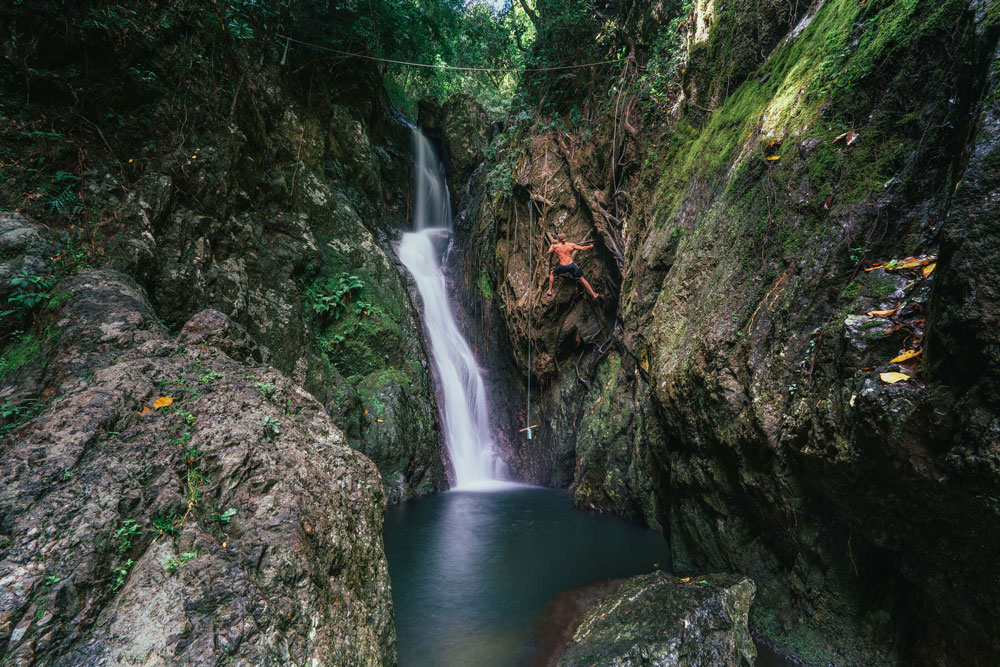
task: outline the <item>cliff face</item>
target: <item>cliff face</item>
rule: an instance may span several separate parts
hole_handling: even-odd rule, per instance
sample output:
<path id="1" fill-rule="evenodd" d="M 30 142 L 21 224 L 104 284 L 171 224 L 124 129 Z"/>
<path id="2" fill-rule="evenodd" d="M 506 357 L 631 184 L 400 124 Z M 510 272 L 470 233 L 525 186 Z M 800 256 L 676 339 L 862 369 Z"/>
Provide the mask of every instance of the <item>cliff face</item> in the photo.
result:
<path id="1" fill-rule="evenodd" d="M 375 70 L 347 63 L 330 68 L 309 51 L 250 36 L 212 3 L 179 1 L 159 4 L 19 3 L 1 8 L 0 113 L 0 291 L 5 311 L 0 319 L 0 454 L 5 462 L 0 497 L 0 653 L 17 663 L 178 662 L 389 664 L 395 660 L 391 599 L 381 537 L 383 505 L 444 487 L 431 381 L 416 315 L 390 244 L 405 222 L 409 188 L 410 132 L 393 114 Z"/>
<path id="2" fill-rule="evenodd" d="M 162 321 L 175 333 L 194 313 L 213 307 L 244 327 L 259 347 L 259 358 L 285 373 L 324 403 L 351 445 L 370 456 L 379 466 L 390 502 L 432 492 L 444 486 L 431 380 L 418 322 L 391 244 L 406 221 L 410 183 L 410 132 L 394 114 L 375 71 L 352 62 L 320 70 L 313 51 L 277 48 L 269 38 L 236 38 L 216 7 L 178 0 L 155 10 L 82 3 L 65 17 L 68 32 L 55 29 L 48 5 L 6 8 L 1 17 L 9 32 L 31 36 L 31 40 L 8 40 L 4 74 L 5 181 L 2 204 L 46 225 L 60 259 L 26 267 L 49 287 L 82 265 L 111 266 L 135 278 Z M 3 322 L 4 334 L 19 330 L 41 339 L 44 316 L 36 307 L 18 310 Z M 5 268 L 12 277 L 24 267 L 18 262 Z"/>
<path id="3" fill-rule="evenodd" d="M 0 515 L 3 539 L 0 566 L 0 635 L 5 659 L 17 664 L 202 664 L 223 661 L 245 665 L 276 663 L 394 664 L 395 641 L 388 573 L 380 537 L 384 499 L 374 464 L 349 446 L 318 401 L 274 368 L 254 361 L 247 332 L 216 310 L 197 313 L 175 337 L 160 323 L 141 288 L 121 272 L 85 271 L 62 286 L 68 298 L 54 317 L 62 335 L 48 343 L 50 359 L 40 380 L 53 397 L 51 404 L 5 439 Z"/>
<path id="4" fill-rule="evenodd" d="M 537 411 L 525 416 L 523 393 L 505 401 L 511 423 L 541 422 L 535 440 L 511 439 L 513 467 L 527 480 L 574 488 L 576 502 L 663 527 L 677 571 L 727 570 L 750 574 L 759 586 L 751 624 L 807 661 L 849 664 L 987 664 L 996 651 L 997 491 L 995 291 L 991 277 L 996 259 L 996 6 L 973 2 L 884 2 L 746 3 L 717 1 L 681 7 L 619 7 L 615 16 L 591 16 L 601 35 L 620 33 L 635 56 L 615 70 L 525 83 L 526 114 L 508 121 L 480 182 L 477 213 L 467 229 L 473 280 L 465 296 L 503 325 L 522 389 L 530 340 Z M 545 300 L 548 233 L 597 243 L 577 261 L 602 298 L 594 303 L 570 281 L 558 282 L 554 300 Z"/>

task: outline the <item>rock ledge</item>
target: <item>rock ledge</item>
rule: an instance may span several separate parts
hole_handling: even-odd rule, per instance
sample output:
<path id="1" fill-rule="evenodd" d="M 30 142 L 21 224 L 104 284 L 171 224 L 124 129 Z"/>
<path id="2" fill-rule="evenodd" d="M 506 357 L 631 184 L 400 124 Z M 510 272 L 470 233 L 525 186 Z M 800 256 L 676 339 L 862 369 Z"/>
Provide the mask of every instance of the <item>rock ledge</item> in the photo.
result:
<path id="1" fill-rule="evenodd" d="M 747 626 L 747 618 L 756 588 L 752 580 L 741 575 L 714 574 L 682 580 L 664 572 L 659 571 L 627 579 L 613 594 L 603 598 L 590 607 L 558 664 L 562 667 L 601 665 L 627 666 L 644 665 L 692 667 L 698 665 L 751 666 L 756 656 L 756 651 Z"/>

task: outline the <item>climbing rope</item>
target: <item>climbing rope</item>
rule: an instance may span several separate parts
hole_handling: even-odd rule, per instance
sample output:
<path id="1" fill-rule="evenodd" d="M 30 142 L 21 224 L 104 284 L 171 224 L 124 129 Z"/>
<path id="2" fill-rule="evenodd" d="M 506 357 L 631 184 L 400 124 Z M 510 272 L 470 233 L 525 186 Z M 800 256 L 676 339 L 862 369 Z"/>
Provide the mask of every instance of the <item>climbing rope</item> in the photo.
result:
<path id="1" fill-rule="evenodd" d="M 528 272 L 529 280 L 528 305 L 527 368 L 528 372 L 527 381 L 527 408 L 526 413 L 527 439 L 532 440 L 531 419 L 531 376 L 532 372 L 531 361 L 532 343 L 531 345 L 532 331 L 531 319 L 532 311 L 533 275 L 532 271 L 533 245 L 533 214 L 534 206 L 533 202 L 529 198 L 529 243 Z"/>
<path id="2" fill-rule="evenodd" d="M 442 63 L 419 63 L 364 55 L 340 50 L 299 40 L 285 35 L 277 34 L 275 38 L 286 40 L 285 46 L 287 52 L 287 43 L 292 42 L 313 48 L 338 54 L 350 58 L 356 58 L 386 63 L 425 68 L 456 71 L 485 72 L 558 71 L 615 64 L 628 60 L 628 58 L 622 58 L 591 63 L 545 67 L 498 68 L 453 66 Z"/>

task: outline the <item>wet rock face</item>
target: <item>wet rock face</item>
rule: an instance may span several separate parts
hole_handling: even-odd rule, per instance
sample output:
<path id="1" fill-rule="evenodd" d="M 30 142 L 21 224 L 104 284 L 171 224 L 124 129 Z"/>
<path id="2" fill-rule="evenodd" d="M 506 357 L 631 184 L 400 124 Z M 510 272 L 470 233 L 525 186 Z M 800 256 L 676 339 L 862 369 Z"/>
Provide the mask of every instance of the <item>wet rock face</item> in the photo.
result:
<path id="1" fill-rule="evenodd" d="M 348 446 L 320 403 L 273 367 L 239 363 L 214 345 L 246 352 L 244 336 L 215 312 L 197 314 L 176 341 L 159 323 L 141 289 L 123 274 L 103 271 L 81 274 L 68 285 L 71 296 L 57 318 L 62 332 L 40 381 L 51 397 L 39 414 L 0 444 L 4 462 L 0 495 L 0 639 L 6 659 L 21 664 L 198 664 L 221 661 L 237 664 L 391 664 L 395 658 L 389 581 L 380 538 L 384 498 L 376 466 Z"/>
<path id="2" fill-rule="evenodd" d="M 452 200 L 458 211 L 464 208 L 464 201 L 468 199 L 466 195 L 466 187 L 473 173 L 485 159 L 485 153 L 490 140 L 491 128 L 487 114 L 474 98 L 463 93 L 450 97 L 442 107 L 441 131 L 444 141 L 446 162 L 449 170 L 449 185 L 451 189 Z"/>
<path id="3" fill-rule="evenodd" d="M 452 96 L 442 104 L 430 98 L 419 101 L 417 122 L 424 134 L 438 144 L 438 148 L 447 168 L 450 195 L 455 214 L 463 211 L 469 204 L 469 192 L 467 188 L 472 175 L 483 162 L 492 134 L 490 119 L 480 104 L 470 95 L 460 93 Z"/>
<path id="4" fill-rule="evenodd" d="M 249 127 L 215 128 L 196 151 L 152 161 L 115 210 L 122 223 L 121 253 L 113 258 L 113 266 L 142 284 L 158 316 L 174 332 L 185 326 L 181 339 L 186 344 L 214 344 L 241 361 L 252 358 L 273 365 L 324 403 L 355 449 L 371 453 L 382 471 L 393 502 L 444 488 L 432 385 L 418 319 L 392 246 L 398 229 L 406 225 L 410 154 L 409 130 L 391 116 L 377 87 L 356 99 L 342 100 L 331 93 L 324 103 L 308 106 L 276 84 L 259 91 L 258 112 L 271 128 L 265 139 L 256 142 Z M 387 436 L 374 420 L 358 390 L 363 381 L 389 372 L 400 376 L 400 391 L 385 397 L 387 410 L 411 409 L 421 415 L 419 425 Z M 9 266 L 11 272 L 42 261 L 34 255 Z M 265 82 L 277 75 L 265 67 L 259 74 Z"/>
<path id="5" fill-rule="evenodd" d="M 731 92 L 735 91 L 751 73 L 761 65 L 776 45 L 805 14 L 811 3 L 803 0 L 767 0 L 751 4 L 738 0 L 696 0 L 691 18 L 692 25 L 691 44 L 684 79 L 685 104 L 689 105 L 692 111 L 716 109 Z"/>
<path id="6" fill-rule="evenodd" d="M 988 664 L 997 651 L 996 577 L 1000 540 L 996 511 L 997 465 L 996 203 L 996 17 L 983 16 L 981 3 L 956 1 L 939 6 L 884 5 L 877 40 L 867 40 L 870 7 L 815 2 L 811 22 L 795 31 L 786 11 L 804 17 L 802 3 L 698 3 L 687 28 L 696 31 L 702 16 L 742 13 L 739 22 L 707 21 L 705 41 L 692 47 L 684 94 L 704 109 L 684 109 L 626 116 L 599 101 L 610 87 L 592 82 L 593 96 L 576 102 L 597 120 L 570 132 L 577 141 L 551 137 L 548 118 L 503 136 L 512 145 L 488 171 L 472 233 L 487 249 L 465 261 L 467 298 L 490 303 L 503 321 L 521 388 L 529 371 L 526 350 L 530 339 L 538 439 L 515 445 L 517 466 L 547 483 L 572 486 L 577 504 L 659 524 L 669 540 L 675 573 L 715 570 L 747 573 L 758 584 L 751 624 L 782 647 L 815 664 Z M 540 248 L 527 248 L 527 200 L 536 204 L 535 232 L 560 229 L 605 240 L 599 267 L 582 266 L 615 286 L 614 234 L 624 242 L 624 268 L 619 299 L 608 312 L 583 311 L 566 285 L 549 303 L 533 298 Z M 614 173 L 605 160 L 616 135 L 604 129 L 626 120 L 647 152 Z M 831 40 L 843 40 L 844 72 L 863 66 L 864 79 L 832 90 L 820 73 Z M 922 116 L 916 136 L 900 129 L 895 108 L 902 99 L 913 109 L 942 105 L 939 125 Z M 946 42 L 966 60 L 961 74 L 913 45 Z M 614 183 L 638 203 L 619 216 L 612 210 Z M 881 164 L 877 157 L 887 145 L 898 146 L 903 163 Z M 744 51 L 747 35 L 757 41 L 750 64 L 725 60 Z M 511 196 L 492 186 L 510 165 Z M 523 392 L 514 404 L 513 423 L 525 424 Z M 942 98 L 938 84 L 946 79 L 956 95 Z M 777 19 L 749 29 L 760 13 Z M 611 339 L 588 335 L 598 325 Z"/>
<path id="7" fill-rule="evenodd" d="M 748 613 L 754 596 L 754 583 L 744 576 L 715 574 L 692 578 L 686 582 L 664 572 L 658 571 L 626 580 L 617 590 L 590 607 L 558 663 L 561 667 L 588 667 L 592 665 L 686 667 L 709 665 L 749 667 L 755 663 L 756 651 L 747 626 Z"/>

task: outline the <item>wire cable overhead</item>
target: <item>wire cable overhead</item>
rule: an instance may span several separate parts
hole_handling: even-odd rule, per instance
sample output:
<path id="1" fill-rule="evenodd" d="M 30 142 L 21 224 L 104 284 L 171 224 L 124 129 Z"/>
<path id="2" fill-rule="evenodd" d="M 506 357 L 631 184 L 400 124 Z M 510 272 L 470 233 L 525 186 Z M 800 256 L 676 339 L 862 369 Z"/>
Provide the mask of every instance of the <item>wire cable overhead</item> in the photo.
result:
<path id="1" fill-rule="evenodd" d="M 286 45 L 291 42 L 317 49 L 334 53 L 347 57 L 407 66 L 442 70 L 480 72 L 496 72 L 553 71 L 567 70 L 616 64 L 625 61 L 629 58 L 622 58 L 591 63 L 545 67 L 500 68 L 456 66 L 440 63 L 420 63 L 372 56 L 344 51 L 300 40 L 284 35 L 276 35 L 278 39 L 285 40 Z"/>

